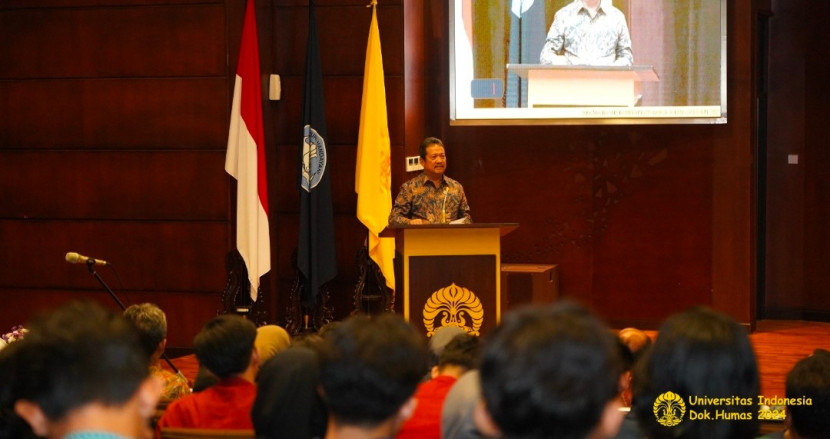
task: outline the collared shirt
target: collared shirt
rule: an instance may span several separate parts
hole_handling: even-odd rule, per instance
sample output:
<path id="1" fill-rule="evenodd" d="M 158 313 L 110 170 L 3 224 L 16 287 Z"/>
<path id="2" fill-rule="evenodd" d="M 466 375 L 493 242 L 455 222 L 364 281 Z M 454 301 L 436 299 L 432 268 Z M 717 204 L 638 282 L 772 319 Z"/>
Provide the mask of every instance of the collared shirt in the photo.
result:
<path id="1" fill-rule="evenodd" d="M 470 210 L 462 185 L 449 177 L 443 176 L 441 184 L 437 187 L 427 177 L 424 172 L 403 184 L 395 200 L 389 219 L 389 225 L 409 224 L 412 219 L 422 219 L 431 224 L 447 223 L 458 220 L 462 223 L 471 223 Z"/>
<path id="2" fill-rule="evenodd" d="M 161 429 L 165 427 L 184 428 L 225 429 L 253 429 L 250 413 L 256 394 L 256 386 L 252 383 L 238 377 L 230 377 L 221 380 L 217 383 L 200 392 L 186 396 L 172 402 L 165 410 L 156 427 L 157 437 L 160 437 Z"/>
<path id="3" fill-rule="evenodd" d="M 624 14 L 618 9 L 602 0 L 593 18 L 582 0 L 577 0 L 557 11 L 540 56 L 540 63 L 545 64 L 628 66 L 633 65 L 633 55 L 631 47 L 631 40 Z"/>
<path id="4" fill-rule="evenodd" d="M 418 401 L 414 413 L 402 426 L 395 439 L 441 439 L 441 417 L 443 405 L 447 395 L 457 378 L 449 375 L 440 375 L 430 380 L 420 383 L 413 396 Z"/>

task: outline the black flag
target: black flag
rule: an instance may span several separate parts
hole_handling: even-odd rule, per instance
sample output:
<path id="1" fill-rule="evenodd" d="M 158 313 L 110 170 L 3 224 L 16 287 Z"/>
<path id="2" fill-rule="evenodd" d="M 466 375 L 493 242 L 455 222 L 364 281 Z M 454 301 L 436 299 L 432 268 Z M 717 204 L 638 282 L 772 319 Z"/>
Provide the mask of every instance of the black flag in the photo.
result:
<path id="1" fill-rule="evenodd" d="M 299 155 L 300 229 L 298 251 L 298 267 L 304 278 L 301 300 L 304 305 L 311 305 L 316 302 L 320 286 L 335 277 L 337 271 L 335 249 L 332 204 L 326 140 L 326 126 L 322 77 L 313 0 L 309 4 L 309 27 L 307 44 L 303 110 L 303 137 Z"/>

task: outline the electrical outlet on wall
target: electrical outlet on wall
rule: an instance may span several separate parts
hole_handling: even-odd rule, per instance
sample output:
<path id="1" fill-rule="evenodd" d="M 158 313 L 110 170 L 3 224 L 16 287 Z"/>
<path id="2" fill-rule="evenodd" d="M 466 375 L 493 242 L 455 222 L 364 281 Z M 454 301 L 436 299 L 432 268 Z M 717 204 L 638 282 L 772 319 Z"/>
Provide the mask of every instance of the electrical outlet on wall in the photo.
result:
<path id="1" fill-rule="evenodd" d="M 420 163 L 420 156 L 411 156 L 406 158 L 406 172 L 414 172 L 418 171 L 423 170 L 423 166 Z"/>

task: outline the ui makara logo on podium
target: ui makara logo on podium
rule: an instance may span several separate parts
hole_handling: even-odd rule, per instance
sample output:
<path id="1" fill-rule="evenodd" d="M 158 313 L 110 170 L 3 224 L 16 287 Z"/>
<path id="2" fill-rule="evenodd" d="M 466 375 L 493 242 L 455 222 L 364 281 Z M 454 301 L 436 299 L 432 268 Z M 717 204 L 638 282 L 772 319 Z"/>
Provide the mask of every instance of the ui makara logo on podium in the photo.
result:
<path id="1" fill-rule="evenodd" d="M 460 287 L 453 283 L 449 286 L 435 291 L 426 302 L 423 311 L 423 320 L 427 333 L 427 337 L 431 337 L 439 328 L 450 326 L 460 327 L 470 334 L 476 336 L 480 335 L 480 330 L 483 320 L 483 307 L 478 297 L 471 291 L 466 288 Z"/>
<path id="2" fill-rule="evenodd" d="M 325 173 L 327 161 L 327 153 L 323 137 L 319 135 L 317 131 L 309 125 L 305 125 L 304 129 L 303 144 L 301 186 L 307 192 L 316 187 L 322 179 Z"/>
<path id="3" fill-rule="evenodd" d="M 678 424 L 682 421 L 686 411 L 686 406 L 681 396 L 670 391 L 659 395 L 656 399 L 653 405 L 653 411 L 657 421 L 661 425 L 668 427 L 674 426 Z"/>

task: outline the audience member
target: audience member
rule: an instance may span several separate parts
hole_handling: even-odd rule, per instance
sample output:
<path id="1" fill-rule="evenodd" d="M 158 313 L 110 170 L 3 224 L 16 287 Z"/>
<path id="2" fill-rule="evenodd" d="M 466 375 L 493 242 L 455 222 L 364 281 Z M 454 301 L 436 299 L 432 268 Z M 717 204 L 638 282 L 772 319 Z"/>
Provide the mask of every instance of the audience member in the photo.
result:
<path id="1" fill-rule="evenodd" d="M 255 346 L 256 328 L 253 323 L 237 315 L 228 314 L 217 317 L 208 322 L 194 339 L 194 348 L 197 359 L 204 367 L 218 378 L 218 382 L 202 391 L 182 398 L 171 403 L 157 424 L 157 433 L 160 437 L 161 428 L 168 427 L 201 428 L 206 429 L 253 429 L 250 413 L 256 394 L 255 378 L 259 367 L 259 356 Z"/>
<path id="2" fill-rule="evenodd" d="M 299 439 L 323 438 L 326 432 L 327 412 L 318 391 L 320 375 L 317 353 L 307 347 L 296 347 L 292 346 L 265 362 L 260 370 L 257 381 L 257 394 L 251 414 L 257 438 L 278 439 L 284 438 Z"/>
<path id="3" fill-rule="evenodd" d="M 464 328 L 457 326 L 443 326 L 438 328 L 433 335 L 429 338 L 428 345 L 430 357 L 429 356 L 428 373 L 433 367 L 438 365 L 441 353 L 445 346 L 457 335 L 467 333 Z"/>
<path id="4" fill-rule="evenodd" d="M 485 436 L 479 431 L 474 422 L 474 414 L 476 406 L 481 402 L 480 376 L 478 369 L 467 372 L 461 376 L 448 392 L 442 408 L 441 421 L 442 439 L 481 439 Z"/>
<path id="5" fill-rule="evenodd" d="M 159 378 L 164 382 L 161 398 L 161 402 L 169 402 L 191 393 L 189 384 L 183 375 L 174 373 L 162 367 L 161 358 L 164 353 L 167 342 L 167 322 L 165 313 L 156 305 L 149 303 L 128 306 L 123 315 L 132 323 L 139 332 L 139 338 L 144 348 L 150 357 L 150 374 Z"/>
<path id="6" fill-rule="evenodd" d="M 704 307 L 696 307 L 670 317 L 661 327 L 653 346 L 635 369 L 633 380 L 634 399 L 632 408 L 645 435 L 651 439 L 672 438 L 731 439 L 754 438 L 758 431 L 757 406 L 756 398 L 759 394 L 759 378 L 755 355 L 745 330 L 730 317 Z M 691 410 L 700 413 L 708 412 L 712 419 L 690 420 Z M 661 404 L 671 404 L 674 409 L 661 408 Z M 731 404 L 711 403 L 711 401 L 731 401 Z"/>
<path id="7" fill-rule="evenodd" d="M 529 307 L 508 313 L 499 326 L 490 333 L 484 347 L 480 371 L 481 386 L 484 404 L 477 407 L 476 421 L 480 431 L 487 434 L 502 434 L 507 438 L 580 438 L 611 437 L 616 433 L 622 420 L 618 396 L 618 384 L 623 370 L 618 349 L 613 336 L 601 321 L 584 308 L 570 303 L 560 303 L 550 307 Z"/>
<path id="8" fill-rule="evenodd" d="M 256 348 L 259 353 L 259 358 L 260 364 L 263 364 L 277 353 L 285 349 L 292 343 L 292 339 L 286 330 L 279 326 L 275 325 L 264 325 L 257 328 L 257 333 L 255 341 Z M 199 392 L 217 383 L 220 380 L 201 363 L 194 381 L 193 392 Z"/>
<path id="9" fill-rule="evenodd" d="M 278 353 L 286 349 L 291 344 L 291 337 L 285 329 L 276 325 L 264 325 L 257 328 L 257 333 L 255 341 L 255 345 L 259 353 L 260 359 L 260 363 L 264 364 Z"/>
<path id="10" fill-rule="evenodd" d="M 442 349 L 439 357 L 438 364 L 432 367 L 432 378 L 428 381 L 421 383 L 414 394 L 417 403 L 414 413 L 403 425 L 396 437 L 400 439 L 441 439 L 441 417 L 442 409 L 446 395 L 461 375 L 474 368 L 477 364 L 480 350 L 478 338 L 466 333 L 461 333 L 452 338 Z"/>
<path id="11" fill-rule="evenodd" d="M 621 330 L 617 334 L 623 350 L 623 362 L 625 371 L 621 383 L 621 389 L 620 396 L 624 407 L 630 407 L 632 399 L 631 385 L 633 368 L 636 363 L 642 356 L 646 349 L 651 346 L 652 342 L 650 337 L 644 332 L 638 329 L 629 327 Z"/>
<path id="12" fill-rule="evenodd" d="M 404 420 L 411 416 L 416 404 L 412 396 L 421 378 L 427 361 L 426 344 L 415 330 L 398 316 L 393 314 L 383 314 L 373 317 L 359 315 L 351 317 L 326 333 L 320 349 L 321 379 L 323 398 L 329 410 L 329 416 L 326 439 L 389 437 L 395 434 Z"/>
<path id="13" fill-rule="evenodd" d="M 785 436 L 789 439 L 825 439 L 830 438 L 830 352 L 823 349 L 818 349 L 811 355 L 799 361 L 787 375 L 786 379 L 787 417 L 787 430 Z M 808 397 L 811 403 L 805 402 Z M 798 403 L 800 397 L 802 404 Z"/>
<path id="14" fill-rule="evenodd" d="M 139 341 L 137 333 L 123 317 L 92 302 L 72 302 L 38 317 L 27 326 L 30 331 L 24 339 L 11 345 L 0 353 L 0 363 L 3 371 L 0 384 L 4 408 L 12 406 L 17 415 L 26 421 L 37 436 L 58 439 L 144 437 L 151 435 L 150 422 L 161 392 L 161 381 L 149 375 L 149 358 Z M 18 429 L 17 434 L 27 433 Z"/>

